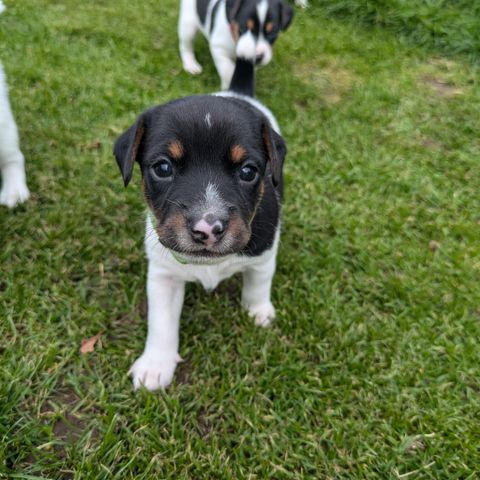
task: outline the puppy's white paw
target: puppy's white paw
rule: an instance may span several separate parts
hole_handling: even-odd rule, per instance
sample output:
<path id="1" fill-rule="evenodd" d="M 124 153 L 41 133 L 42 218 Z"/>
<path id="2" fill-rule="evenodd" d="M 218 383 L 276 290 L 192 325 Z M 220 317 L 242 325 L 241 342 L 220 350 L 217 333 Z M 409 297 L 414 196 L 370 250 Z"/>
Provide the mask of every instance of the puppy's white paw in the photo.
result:
<path id="1" fill-rule="evenodd" d="M 178 354 L 170 355 L 149 355 L 145 353 L 135 361 L 128 373 L 132 376 L 135 391 L 142 386 L 151 391 L 161 388 L 163 389 L 167 387 L 171 384 L 177 364 L 181 359 Z"/>
<path id="2" fill-rule="evenodd" d="M 275 318 L 275 309 L 270 302 L 262 304 L 248 307 L 248 312 L 251 317 L 254 317 L 255 321 L 255 325 L 263 327 L 268 327 Z"/>
<path id="3" fill-rule="evenodd" d="M 16 205 L 25 201 L 30 197 L 30 193 L 26 184 L 23 180 L 21 181 L 6 181 L 6 183 L 4 178 L 4 184 L 0 193 L 0 204 L 12 208 Z"/>
<path id="4" fill-rule="evenodd" d="M 183 66 L 184 70 L 191 74 L 196 75 L 201 73 L 202 71 L 202 66 L 194 59 L 188 59 L 183 62 Z"/>

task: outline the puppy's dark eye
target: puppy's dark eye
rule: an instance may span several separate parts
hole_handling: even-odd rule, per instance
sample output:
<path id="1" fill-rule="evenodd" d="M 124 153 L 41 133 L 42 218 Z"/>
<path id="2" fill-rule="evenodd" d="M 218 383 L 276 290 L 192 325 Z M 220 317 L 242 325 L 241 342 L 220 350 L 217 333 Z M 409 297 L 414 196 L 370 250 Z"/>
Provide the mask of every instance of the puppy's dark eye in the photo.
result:
<path id="1" fill-rule="evenodd" d="M 163 159 L 153 164 L 152 169 L 155 175 L 160 178 L 167 178 L 173 175 L 173 169 L 171 163 L 167 159 Z"/>
<path id="2" fill-rule="evenodd" d="M 256 179 L 257 173 L 257 169 L 252 165 L 244 165 L 240 170 L 240 174 L 239 172 L 240 179 L 246 182 L 251 182 Z"/>

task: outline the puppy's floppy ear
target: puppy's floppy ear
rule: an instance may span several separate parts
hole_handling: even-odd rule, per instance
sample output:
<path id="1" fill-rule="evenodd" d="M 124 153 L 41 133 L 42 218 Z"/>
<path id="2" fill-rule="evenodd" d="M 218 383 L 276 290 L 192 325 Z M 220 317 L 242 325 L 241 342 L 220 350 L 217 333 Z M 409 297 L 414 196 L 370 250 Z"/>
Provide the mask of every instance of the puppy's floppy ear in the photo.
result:
<path id="1" fill-rule="evenodd" d="M 287 3 L 283 0 L 280 0 L 280 5 L 279 3 L 280 11 L 280 26 L 282 30 L 286 30 L 289 26 L 292 20 L 294 15 L 294 11 L 292 7 Z"/>
<path id="2" fill-rule="evenodd" d="M 264 121 L 262 125 L 262 137 L 267 158 L 270 163 L 273 184 L 275 187 L 279 184 L 282 177 L 282 172 L 283 164 L 287 151 L 286 145 L 282 137 L 278 133 L 273 130 L 268 121 Z"/>
<path id="3" fill-rule="evenodd" d="M 145 116 L 142 114 L 133 125 L 122 134 L 115 142 L 113 152 L 122 175 L 125 187 L 126 187 L 131 180 L 134 162 L 138 159 L 139 152 L 144 136 L 146 128 Z"/>
<path id="4" fill-rule="evenodd" d="M 231 24 L 235 22 L 236 24 L 236 18 L 239 12 L 241 6 L 243 2 L 243 0 L 226 0 L 226 13 L 228 22 Z"/>

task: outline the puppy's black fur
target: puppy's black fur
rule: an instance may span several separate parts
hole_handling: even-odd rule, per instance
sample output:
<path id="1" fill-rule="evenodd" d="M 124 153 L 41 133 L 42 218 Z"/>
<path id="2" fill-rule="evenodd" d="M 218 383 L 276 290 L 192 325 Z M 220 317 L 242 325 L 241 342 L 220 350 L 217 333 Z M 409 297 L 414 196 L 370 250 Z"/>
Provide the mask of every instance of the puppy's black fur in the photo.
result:
<path id="1" fill-rule="evenodd" d="M 244 100 L 234 97 L 194 96 L 177 100 L 148 110 L 141 114 L 135 124 L 119 137 L 114 147 L 114 153 L 126 186 L 131 179 L 134 162 L 138 162 L 141 168 L 145 197 L 157 219 L 160 231 L 165 225 L 160 241 L 168 248 L 184 253 L 195 253 L 178 248 L 178 241 L 189 221 L 189 216 L 208 184 L 214 182 L 220 196 L 229 208 L 231 226 L 237 225 L 235 234 L 239 241 L 222 249 L 222 245 L 218 246 L 218 254 L 241 253 L 254 256 L 259 255 L 272 246 L 279 221 L 281 196 L 283 187 L 282 166 L 287 149 L 282 137 L 273 130 L 268 120 L 260 111 Z M 258 173 L 254 181 L 245 182 L 240 177 L 240 169 L 247 164 L 253 167 Z M 160 162 L 169 162 L 173 172 L 170 178 L 161 178 L 156 174 Z M 240 146 L 246 153 L 244 160 L 232 162 L 231 153 L 233 146 Z M 181 146 L 181 158 L 172 158 L 169 147 L 173 141 Z M 244 231 L 250 229 L 249 236 Z M 247 77 L 246 83 L 252 83 Z"/>
<path id="2" fill-rule="evenodd" d="M 229 90 L 235 92 L 248 96 L 253 97 L 255 96 L 255 69 L 253 64 L 251 61 L 241 58 L 237 58 L 234 72 L 230 86 Z"/>

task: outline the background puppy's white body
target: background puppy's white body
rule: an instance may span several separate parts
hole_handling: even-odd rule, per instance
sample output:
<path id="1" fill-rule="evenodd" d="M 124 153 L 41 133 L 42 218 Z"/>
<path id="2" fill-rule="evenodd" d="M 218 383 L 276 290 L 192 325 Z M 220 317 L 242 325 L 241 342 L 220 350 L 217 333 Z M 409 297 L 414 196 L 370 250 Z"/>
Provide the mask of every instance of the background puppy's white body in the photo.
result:
<path id="1" fill-rule="evenodd" d="M 227 19 L 226 5 L 225 0 L 210 0 L 208 5 L 205 24 L 202 23 L 197 13 L 196 0 L 182 0 L 180 10 L 178 29 L 180 53 L 184 69 L 191 74 L 198 74 L 203 70 L 195 57 L 193 45 L 195 36 L 198 31 L 202 32 L 209 42 L 210 51 L 221 80 L 221 87 L 224 91 L 229 87 L 235 67 L 235 60 L 237 56 L 248 59 L 255 60 L 256 55 L 262 55 L 261 65 L 265 65 L 272 59 L 272 50 L 271 46 L 261 33 L 258 39 L 254 40 L 250 32 L 243 34 L 236 43 L 233 38 L 231 29 Z M 262 0 L 258 5 L 257 10 L 262 26 L 265 20 L 268 5 L 266 0 Z M 215 6 L 216 10 L 212 19 L 212 11 Z M 212 30 L 212 20 L 214 24 Z"/>
<path id="2" fill-rule="evenodd" d="M 19 143 L 17 127 L 12 113 L 8 96 L 8 90 L 5 76 L 2 65 L 0 63 L 0 168 L 2 175 L 2 187 L 0 193 L 0 204 L 13 207 L 29 198 L 29 192 L 26 183 L 23 155 L 19 148 Z M 4 6 L 0 0 L 0 13 L 4 10 Z"/>

